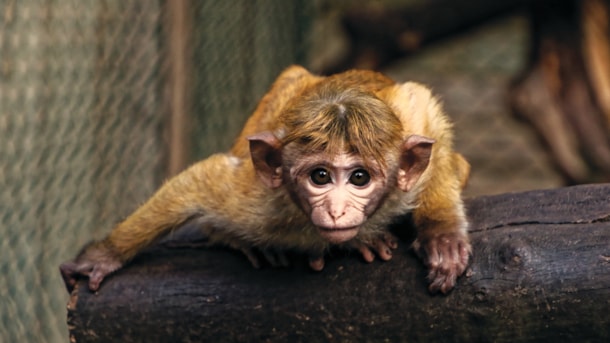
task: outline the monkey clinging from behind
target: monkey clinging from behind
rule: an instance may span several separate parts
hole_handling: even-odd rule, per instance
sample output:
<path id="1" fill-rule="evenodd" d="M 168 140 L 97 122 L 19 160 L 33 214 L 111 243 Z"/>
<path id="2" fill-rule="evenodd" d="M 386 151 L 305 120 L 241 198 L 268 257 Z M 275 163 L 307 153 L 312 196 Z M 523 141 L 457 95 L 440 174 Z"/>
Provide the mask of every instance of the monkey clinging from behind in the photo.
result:
<path id="1" fill-rule="evenodd" d="M 320 271 L 324 266 L 324 253 L 333 245 L 359 250 L 366 261 L 371 262 L 376 254 L 383 260 L 389 260 L 397 241 L 388 231 L 388 226 L 396 217 L 412 211 L 418 234 L 414 246 L 429 270 L 430 291 L 448 293 L 466 268 L 471 250 L 467 234 L 467 223 L 460 194 L 469 172 L 469 164 L 453 150 L 451 126 L 436 100 L 427 88 L 414 83 L 397 84 L 383 75 L 369 71 L 350 71 L 327 77 L 314 76 L 300 66 L 292 66 L 282 73 L 260 103 L 230 152 L 214 155 L 195 164 L 163 185 L 151 198 L 124 221 L 118 224 L 105 239 L 88 244 L 74 260 L 63 264 L 60 268 L 67 287 L 72 290 L 79 275 L 89 276 L 89 289 L 97 290 L 104 278 L 130 261 L 134 256 L 186 222 L 196 223 L 211 244 L 225 245 L 243 251 L 255 267 L 259 266 L 256 250 L 272 264 L 286 264 L 285 251 L 300 251 L 308 254 L 311 268 Z"/>

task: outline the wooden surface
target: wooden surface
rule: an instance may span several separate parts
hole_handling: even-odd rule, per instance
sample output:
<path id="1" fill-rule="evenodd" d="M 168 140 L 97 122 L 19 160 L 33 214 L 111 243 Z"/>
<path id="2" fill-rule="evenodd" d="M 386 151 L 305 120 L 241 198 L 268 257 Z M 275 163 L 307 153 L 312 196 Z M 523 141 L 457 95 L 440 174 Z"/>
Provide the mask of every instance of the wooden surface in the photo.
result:
<path id="1" fill-rule="evenodd" d="M 142 255 L 104 282 L 98 293 L 89 292 L 83 279 L 71 295 L 68 307 L 68 321 L 71 342 L 167 342 L 266 341 L 315 342 L 319 341 L 500 342 L 606 342 L 610 337 L 610 183 L 476 198 L 468 201 L 474 256 L 470 269 L 448 296 L 429 295 L 426 289 L 424 268 L 404 243 L 391 261 L 365 264 L 359 256 L 336 253 L 328 260 L 325 270 L 318 273 L 307 270 L 305 261 L 296 261 L 294 268 L 253 270 L 245 257 L 225 249 L 172 249 L 160 248 Z"/>

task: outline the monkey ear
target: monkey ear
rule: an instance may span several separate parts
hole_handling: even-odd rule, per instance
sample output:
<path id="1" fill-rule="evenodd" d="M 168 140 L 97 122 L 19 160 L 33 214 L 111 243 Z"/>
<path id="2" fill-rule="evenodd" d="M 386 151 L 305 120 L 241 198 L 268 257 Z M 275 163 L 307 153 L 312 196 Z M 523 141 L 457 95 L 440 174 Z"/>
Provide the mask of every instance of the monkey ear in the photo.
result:
<path id="1" fill-rule="evenodd" d="M 248 137 L 251 157 L 257 174 L 265 185 L 271 188 L 276 188 L 282 185 L 282 165 L 281 142 L 270 132 L 263 132 L 249 136 Z"/>
<path id="2" fill-rule="evenodd" d="M 429 163 L 432 151 L 432 144 L 436 141 L 433 139 L 417 135 L 411 135 L 406 139 L 402 145 L 402 151 L 400 159 L 400 168 L 398 178 L 398 187 L 404 192 L 411 190 L 427 167 Z"/>

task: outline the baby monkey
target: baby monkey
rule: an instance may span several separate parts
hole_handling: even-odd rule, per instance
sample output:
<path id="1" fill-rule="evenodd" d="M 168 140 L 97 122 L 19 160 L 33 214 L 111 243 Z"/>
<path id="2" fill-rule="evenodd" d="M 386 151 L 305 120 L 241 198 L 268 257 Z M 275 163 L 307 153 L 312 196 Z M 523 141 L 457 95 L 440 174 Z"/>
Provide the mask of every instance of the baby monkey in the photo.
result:
<path id="1" fill-rule="evenodd" d="M 468 177 L 469 165 L 462 156 L 452 150 L 452 127 L 437 101 L 428 89 L 416 83 L 396 83 L 381 74 L 370 71 L 349 71 L 327 77 L 314 76 L 300 66 L 291 66 L 280 75 L 248 121 L 230 152 L 214 155 L 197 163 L 168 181 L 146 202 L 102 240 L 88 244 L 74 260 L 61 265 L 60 270 L 68 288 L 72 290 L 78 276 L 88 276 L 90 289 L 96 291 L 105 277 L 122 267 L 139 253 L 187 222 L 196 224 L 210 244 L 223 245 L 243 251 L 255 267 L 259 267 L 261 254 L 272 265 L 286 265 L 285 251 L 298 251 L 308 254 L 311 268 L 321 270 L 324 266 L 324 255 L 333 245 L 358 250 L 369 263 L 377 256 L 383 260 L 390 260 L 397 243 L 387 228 L 397 217 L 411 211 L 418 232 L 414 247 L 429 270 L 430 291 L 448 293 L 467 266 L 471 250 L 467 233 L 468 226 L 460 193 Z"/>

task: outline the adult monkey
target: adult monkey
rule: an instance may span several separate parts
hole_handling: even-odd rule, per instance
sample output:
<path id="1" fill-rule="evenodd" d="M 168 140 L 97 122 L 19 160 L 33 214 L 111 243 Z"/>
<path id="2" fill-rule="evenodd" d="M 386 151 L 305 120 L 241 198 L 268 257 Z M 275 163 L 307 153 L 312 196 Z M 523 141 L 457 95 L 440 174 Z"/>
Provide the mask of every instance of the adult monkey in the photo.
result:
<path id="1" fill-rule="evenodd" d="M 273 266 L 286 264 L 284 252 L 296 250 L 309 254 L 312 269 L 321 270 L 324 266 L 324 254 L 331 246 L 336 245 L 359 250 L 366 261 L 372 262 L 376 253 L 382 260 L 390 260 L 396 241 L 386 228 L 396 217 L 412 211 L 418 233 L 414 246 L 429 269 L 430 291 L 448 293 L 466 268 L 471 250 L 467 234 L 467 223 L 460 194 L 469 172 L 469 164 L 458 154 L 453 152 L 451 124 L 428 89 L 415 83 L 397 84 L 381 74 L 369 71 L 351 71 L 327 77 L 314 76 L 300 66 L 292 66 L 282 73 L 260 103 L 229 153 L 217 154 L 197 163 L 167 182 L 143 205 L 124 221 L 118 224 L 105 239 L 87 244 L 73 261 L 64 263 L 60 268 L 68 289 L 74 286 L 79 275 L 89 276 L 89 289 L 97 290 L 105 277 L 120 268 L 137 254 L 188 221 L 201 229 L 210 244 L 221 244 L 243 251 L 255 267 L 259 267 L 258 250 Z"/>

